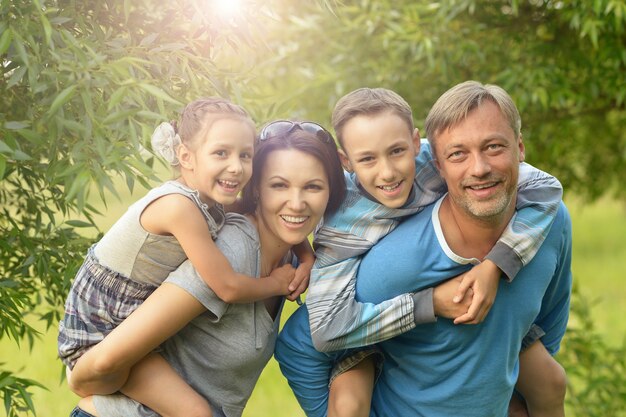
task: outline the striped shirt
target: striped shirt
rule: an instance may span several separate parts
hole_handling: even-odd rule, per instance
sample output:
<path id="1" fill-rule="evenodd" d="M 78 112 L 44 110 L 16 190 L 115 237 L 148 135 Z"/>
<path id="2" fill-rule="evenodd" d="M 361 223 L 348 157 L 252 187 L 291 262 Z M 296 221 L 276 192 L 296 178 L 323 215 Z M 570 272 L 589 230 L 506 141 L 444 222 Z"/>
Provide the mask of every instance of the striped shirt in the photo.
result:
<path id="1" fill-rule="evenodd" d="M 435 166 L 428 143 L 422 140 L 421 150 L 416 159 L 416 173 L 411 194 L 406 204 L 400 208 L 389 208 L 368 197 L 354 174 L 346 173 L 347 196 L 337 213 L 325 221 L 321 228 L 316 232 L 314 242 L 316 261 L 312 271 L 306 303 L 308 309 L 311 334 L 315 347 L 321 351 L 328 351 L 365 346 L 383 341 L 414 328 L 417 322 L 422 322 L 424 318 L 414 317 L 414 299 L 424 299 L 432 304 L 431 289 L 427 290 L 429 297 L 422 297 L 418 294 L 406 293 L 378 304 L 358 302 L 355 298 L 356 277 L 362 255 L 398 225 L 402 218 L 416 213 L 445 194 L 447 189 Z M 519 270 L 532 259 L 547 236 L 562 198 L 562 187 L 556 178 L 525 163 L 521 163 L 518 183 L 517 212 L 496 244 L 486 258 L 494 262 L 504 273 L 509 280 L 513 279 Z"/>

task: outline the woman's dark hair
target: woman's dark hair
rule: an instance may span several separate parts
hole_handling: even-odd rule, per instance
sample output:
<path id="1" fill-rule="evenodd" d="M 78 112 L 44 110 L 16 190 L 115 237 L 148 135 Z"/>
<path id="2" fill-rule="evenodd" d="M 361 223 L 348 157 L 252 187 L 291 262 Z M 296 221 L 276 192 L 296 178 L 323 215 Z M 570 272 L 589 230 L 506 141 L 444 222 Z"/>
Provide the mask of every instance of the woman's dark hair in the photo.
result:
<path id="1" fill-rule="evenodd" d="M 255 211 L 257 202 L 255 196 L 255 190 L 257 190 L 261 174 L 266 167 L 268 157 L 272 152 L 282 150 L 297 150 L 312 156 L 321 162 L 329 183 L 329 200 L 324 215 L 328 216 L 336 212 L 345 198 L 346 190 L 345 178 L 338 154 L 335 142 L 329 132 L 319 132 L 315 134 L 299 129 L 294 129 L 284 134 L 270 137 L 257 143 L 253 160 L 253 176 L 243 191 L 241 204 L 243 213 L 251 213 Z M 330 135 L 330 140 L 324 140 L 317 135 L 325 134 Z"/>

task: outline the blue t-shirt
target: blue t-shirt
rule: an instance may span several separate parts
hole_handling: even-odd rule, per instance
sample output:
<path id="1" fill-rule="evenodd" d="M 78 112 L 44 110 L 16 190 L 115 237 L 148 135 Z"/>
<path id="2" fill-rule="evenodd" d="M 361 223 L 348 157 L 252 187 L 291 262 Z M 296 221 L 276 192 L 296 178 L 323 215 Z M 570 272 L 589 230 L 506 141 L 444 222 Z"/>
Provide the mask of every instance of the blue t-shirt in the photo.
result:
<path id="1" fill-rule="evenodd" d="M 561 204 L 551 231 L 537 254 L 512 283 L 501 281 L 494 304 L 485 320 L 480 325 L 454 325 L 452 320 L 440 318 L 434 323 L 418 325 L 415 329 L 380 344 L 385 356 L 383 371 L 376 384 L 372 404 L 372 416 L 409 416 L 447 417 L 457 415 L 468 417 L 506 417 L 510 397 L 518 375 L 518 358 L 522 339 L 535 321 L 547 333 L 541 340 L 552 354 L 556 353 L 567 324 L 571 283 L 571 222 L 565 206 Z M 395 295 L 436 285 L 451 276 L 468 270 L 473 261 L 456 256 L 445 243 L 438 219 L 438 203 L 407 219 L 369 251 L 364 257 L 360 266 L 356 288 L 358 301 L 378 303 Z"/>

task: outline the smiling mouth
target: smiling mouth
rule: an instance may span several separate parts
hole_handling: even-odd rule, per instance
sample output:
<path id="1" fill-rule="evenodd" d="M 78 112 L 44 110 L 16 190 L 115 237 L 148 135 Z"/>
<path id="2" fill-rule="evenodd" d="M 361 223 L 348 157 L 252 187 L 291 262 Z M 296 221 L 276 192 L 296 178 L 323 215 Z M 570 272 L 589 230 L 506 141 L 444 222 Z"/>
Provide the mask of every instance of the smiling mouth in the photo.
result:
<path id="1" fill-rule="evenodd" d="M 389 185 L 384 185 L 378 186 L 376 187 L 386 192 L 391 192 L 399 188 L 403 181 L 399 181 L 399 182 Z"/>
<path id="2" fill-rule="evenodd" d="M 497 185 L 499 183 L 495 182 L 492 182 L 488 183 L 471 185 L 467 185 L 466 188 L 469 188 L 473 190 L 481 190 L 493 187 Z"/>
<path id="3" fill-rule="evenodd" d="M 217 180 L 218 184 L 225 188 L 230 189 L 236 189 L 239 185 L 240 183 L 235 181 L 221 180 Z"/>
<path id="4" fill-rule="evenodd" d="M 292 224 L 301 224 L 305 222 L 308 218 L 308 216 L 298 216 L 280 215 L 281 218 L 286 222 Z"/>

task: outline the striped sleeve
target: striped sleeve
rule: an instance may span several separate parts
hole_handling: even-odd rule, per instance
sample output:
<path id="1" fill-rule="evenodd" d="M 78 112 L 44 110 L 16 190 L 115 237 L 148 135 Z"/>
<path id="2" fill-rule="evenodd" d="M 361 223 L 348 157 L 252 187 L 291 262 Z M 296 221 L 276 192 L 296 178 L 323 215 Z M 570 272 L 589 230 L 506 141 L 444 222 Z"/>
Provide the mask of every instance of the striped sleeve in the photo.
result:
<path id="1" fill-rule="evenodd" d="M 404 294 L 378 304 L 356 302 L 355 296 L 356 277 L 361 258 L 356 256 L 319 268 L 315 267 L 311 273 L 311 280 L 306 304 L 308 309 L 312 341 L 318 351 L 330 351 L 373 344 L 405 332 L 415 327 L 413 312 L 414 308 L 411 294 Z M 355 247 L 359 245 L 358 239 L 354 239 Z"/>
<path id="2" fill-rule="evenodd" d="M 396 227 L 401 218 L 421 211 L 425 206 L 434 202 L 445 193 L 445 185 L 433 163 L 428 144 L 422 144 L 423 151 L 416 157 L 416 172 L 412 193 L 407 204 L 403 208 L 392 209 L 366 198 L 360 190 L 355 176 L 347 175 L 348 194 L 342 207 L 316 234 L 314 242 L 316 262 L 311 274 L 306 304 L 308 309 L 312 340 L 317 350 L 328 351 L 363 346 L 383 341 L 412 329 L 416 324 L 435 320 L 431 308 L 415 308 L 414 300 L 432 300 L 432 296 L 420 297 L 421 293 L 415 294 L 406 293 L 378 304 L 357 302 L 355 298 L 357 273 L 362 255 Z M 416 311 L 421 316 L 415 317 Z"/>
<path id="3" fill-rule="evenodd" d="M 556 178 L 526 163 L 521 163 L 519 171 L 518 191 L 516 208 L 517 212 L 494 247 L 486 257 L 495 263 L 505 274 L 509 281 L 513 280 L 521 268 L 533 259 L 549 232 L 562 199 L 562 186 Z"/>

